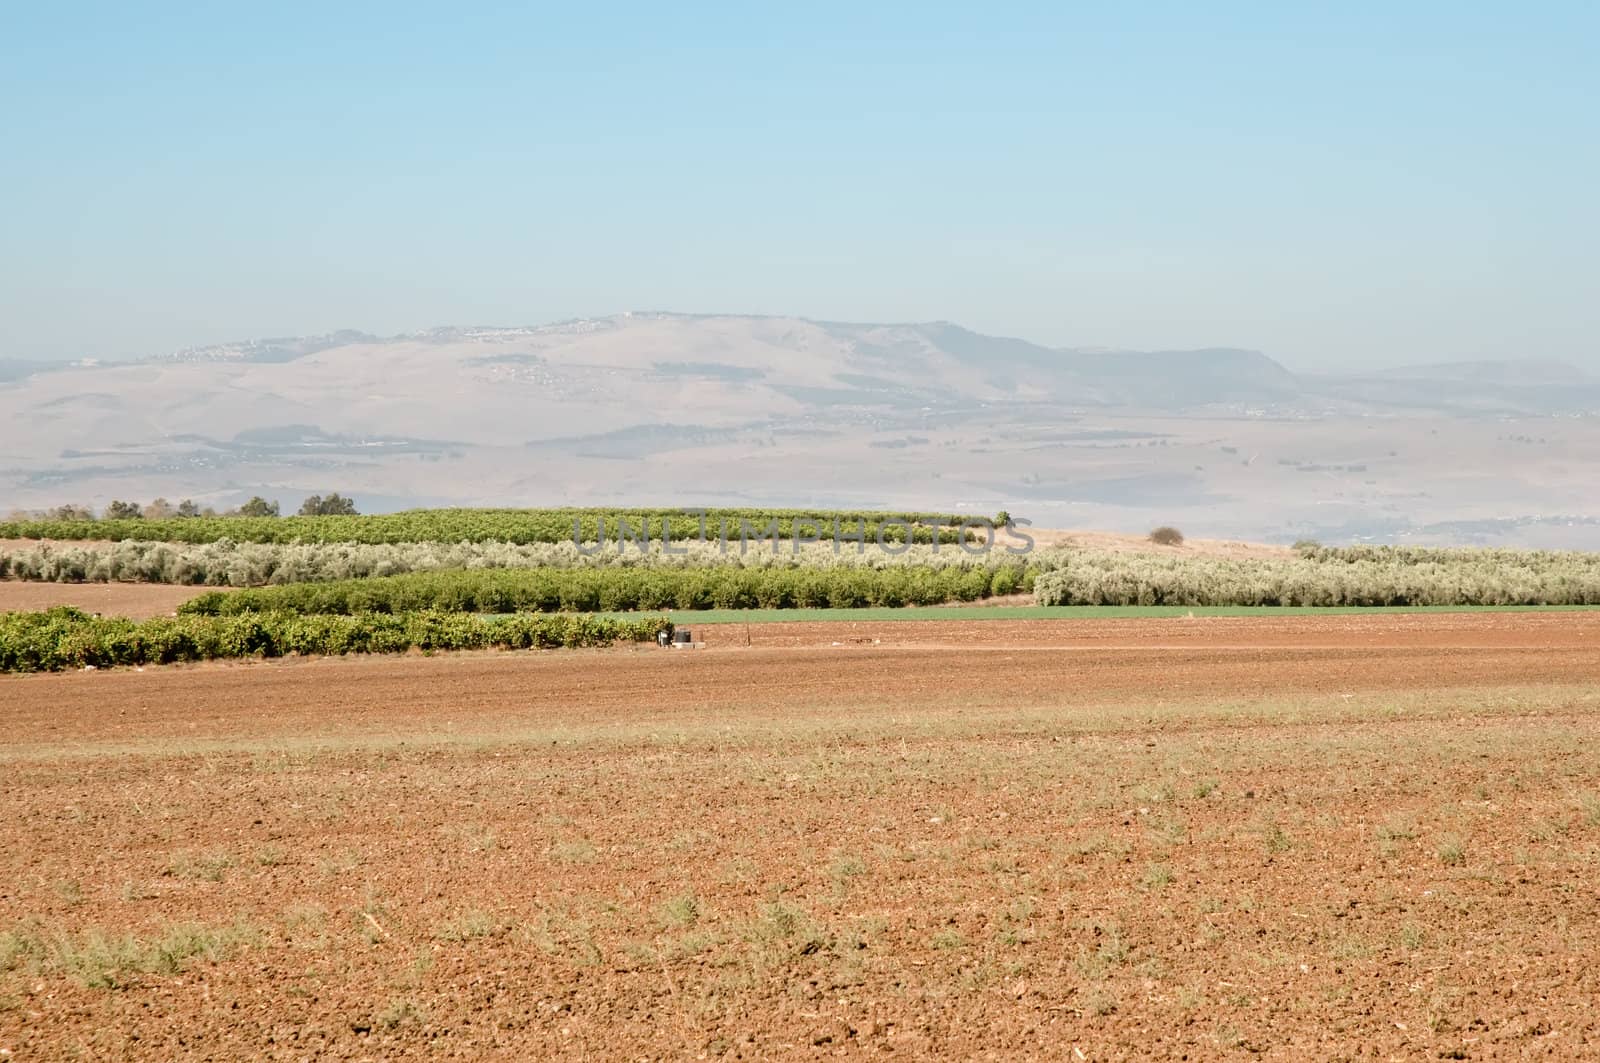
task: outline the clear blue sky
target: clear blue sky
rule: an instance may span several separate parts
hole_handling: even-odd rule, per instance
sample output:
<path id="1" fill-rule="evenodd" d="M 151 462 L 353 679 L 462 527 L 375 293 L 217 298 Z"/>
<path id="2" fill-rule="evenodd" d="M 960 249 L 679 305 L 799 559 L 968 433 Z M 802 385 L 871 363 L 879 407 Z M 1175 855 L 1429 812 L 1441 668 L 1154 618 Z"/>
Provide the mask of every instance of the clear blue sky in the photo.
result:
<path id="1" fill-rule="evenodd" d="M 1600 4 L 1571 3 L 619 4 L 468 5 L 366 4 L 8 4 L 0 13 L 0 357 L 136 357 L 196 343 L 352 327 L 387 333 L 440 324 L 529 323 L 632 309 L 754 312 L 858 320 L 942 319 L 1061 345 L 1257 347 L 1299 368 L 1474 358 L 1561 357 L 1599 370 Z"/>

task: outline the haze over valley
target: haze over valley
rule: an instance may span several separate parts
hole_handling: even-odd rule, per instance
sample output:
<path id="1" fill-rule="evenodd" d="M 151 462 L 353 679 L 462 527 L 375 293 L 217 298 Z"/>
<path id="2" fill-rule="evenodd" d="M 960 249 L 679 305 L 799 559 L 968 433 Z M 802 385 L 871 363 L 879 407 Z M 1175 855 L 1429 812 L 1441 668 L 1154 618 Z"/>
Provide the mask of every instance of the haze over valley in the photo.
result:
<path id="1" fill-rule="evenodd" d="M 847 324 L 783 317 L 635 313 L 527 327 L 454 327 L 386 338 L 355 332 L 194 348 L 129 364 L 6 364 L 0 374 L 0 408 L 9 459 L 0 471 L 0 504 L 19 509 L 181 496 L 222 509 L 259 494 L 294 507 L 304 495 L 340 490 L 372 511 L 427 505 L 683 504 L 1008 510 L 1041 526 L 1137 531 L 1173 522 L 1192 535 L 1286 541 L 1305 539 L 1600 547 L 1600 513 L 1589 471 L 1600 456 L 1600 380 L 1560 361 L 1465 362 L 1346 374 L 1296 374 L 1262 352 L 1234 349 L 1128 351 L 1058 348 L 973 332 L 951 323 Z"/>

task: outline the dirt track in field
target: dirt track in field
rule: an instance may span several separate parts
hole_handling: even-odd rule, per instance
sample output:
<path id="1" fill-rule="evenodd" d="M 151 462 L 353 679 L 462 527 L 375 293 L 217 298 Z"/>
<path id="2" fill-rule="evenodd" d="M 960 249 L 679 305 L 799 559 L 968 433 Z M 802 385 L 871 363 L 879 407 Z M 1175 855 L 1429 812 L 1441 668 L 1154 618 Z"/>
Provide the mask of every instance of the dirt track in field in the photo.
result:
<path id="1" fill-rule="evenodd" d="M 1600 1049 L 1600 891 L 1600 616 L 1564 613 L 1018 622 L 752 625 L 702 627 L 705 648 L 254 662 L 1 679 L 0 1046 L 13 1059 L 761 1058 L 848 1055 L 1089 1059 L 1592 1058 Z"/>

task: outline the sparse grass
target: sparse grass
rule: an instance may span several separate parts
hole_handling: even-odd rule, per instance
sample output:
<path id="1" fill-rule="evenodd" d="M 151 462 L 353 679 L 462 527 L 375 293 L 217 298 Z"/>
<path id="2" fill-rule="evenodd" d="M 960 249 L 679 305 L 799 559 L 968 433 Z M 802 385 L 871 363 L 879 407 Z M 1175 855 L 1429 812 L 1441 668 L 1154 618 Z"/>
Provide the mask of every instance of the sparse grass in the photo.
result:
<path id="1" fill-rule="evenodd" d="M 554 843 L 547 851 L 551 859 L 559 863 L 580 864 L 593 862 L 597 855 L 597 848 L 585 838 Z"/>
<path id="2" fill-rule="evenodd" d="M 1020 897 L 1001 916 L 1001 929 L 996 933 L 995 940 L 1001 945 L 1012 946 L 1024 944 L 1035 940 L 1037 936 L 1031 925 L 1035 910 L 1035 900 L 1030 897 Z"/>
<path id="3" fill-rule="evenodd" d="M 193 923 L 176 923 L 149 937 L 108 933 L 94 928 L 75 935 L 61 930 L 47 932 L 37 923 L 0 935 L 0 971 L 24 967 L 37 974 L 61 973 L 88 988 L 119 989 L 136 985 L 142 977 L 176 975 L 190 960 L 220 961 L 240 947 L 258 942 L 259 934 L 244 923 L 219 928 Z"/>
<path id="4" fill-rule="evenodd" d="M 446 921 L 438 930 L 435 936 L 444 941 L 455 943 L 466 942 L 494 935 L 502 929 L 503 924 L 490 913 L 480 909 L 467 909 Z"/>
<path id="5" fill-rule="evenodd" d="M 327 926 L 329 911 L 320 904 L 296 904 L 286 910 L 283 920 L 284 928 L 291 933 L 306 930 L 319 933 Z"/>
<path id="6" fill-rule="evenodd" d="M 735 857 L 723 865 L 718 881 L 723 884 L 747 883 L 757 878 L 760 873 L 759 866 L 749 859 L 744 857 Z"/>
<path id="7" fill-rule="evenodd" d="M 420 1024 L 426 1021 L 426 1010 L 409 998 L 394 998 L 374 1016 L 373 1023 L 375 1028 L 388 1031 L 410 1024 Z"/>
<path id="8" fill-rule="evenodd" d="M 254 859 L 258 866 L 265 867 L 274 867 L 282 865 L 287 862 L 287 852 L 282 846 L 275 844 L 269 844 L 256 851 Z"/>
<path id="9" fill-rule="evenodd" d="M 1446 835 L 1440 839 L 1436 851 L 1437 858 L 1443 865 L 1452 867 L 1464 865 L 1466 858 L 1465 844 L 1462 839 L 1454 835 Z"/>
<path id="10" fill-rule="evenodd" d="M 1116 858 L 1126 855 L 1130 850 L 1129 844 L 1120 838 L 1114 839 L 1102 832 L 1096 831 L 1075 840 L 1068 847 L 1068 851 L 1073 857 L 1081 858 L 1096 856 Z"/>
<path id="11" fill-rule="evenodd" d="M 859 857 L 847 854 L 838 854 L 831 862 L 828 869 L 828 877 L 837 893 L 844 893 L 852 880 L 866 873 L 866 865 Z"/>
<path id="12" fill-rule="evenodd" d="M 664 925 L 681 928 L 693 927 L 701 916 L 700 902 L 693 893 L 685 893 L 670 899 L 662 905 L 661 912 Z"/>
<path id="13" fill-rule="evenodd" d="M 605 956 L 595 939 L 592 926 L 588 920 L 570 912 L 559 910 L 546 910 L 520 928 L 521 937 L 532 944 L 548 957 L 563 958 L 582 967 L 598 966 Z"/>
<path id="14" fill-rule="evenodd" d="M 1380 854 L 1386 857 L 1393 857 L 1401 850 L 1400 842 L 1415 838 L 1415 833 L 1406 824 L 1396 821 L 1391 821 L 1379 825 L 1375 832 L 1377 848 Z"/>
<path id="15" fill-rule="evenodd" d="M 1529 829 L 1530 840 L 1545 843 L 1555 843 L 1567 830 L 1567 826 L 1549 818 L 1540 818 L 1535 820 Z"/>
<path id="16" fill-rule="evenodd" d="M 1329 956 L 1333 959 L 1346 962 L 1366 960 L 1370 958 L 1372 954 L 1371 946 L 1365 941 L 1350 935 L 1341 935 L 1332 942 L 1329 948 Z"/>
<path id="17" fill-rule="evenodd" d="M 124 882 L 119 892 L 119 896 L 122 901 L 128 903 L 152 899 L 159 895 L 157 891 L 146 885 L 129 880 Z"/>
<path id="18" fill-rule="evenodd" d="M 701 954 L 715 947 L 722 939 L 718 933 L 706 931 L 707 932 L 688 932 L 666 940 L 665 945 L 667 959 L 674 961 L 681 961 Z"/>
<path id="19" fill-rule="evenodd" d="M 387 908 L 371 890 L 363 906 L 351 915 L 352 924 L 366 943 L 374 945 L 379 944 L 392 938 L 393 932 L 390 927 L 391 917 Z"/>
<path id="20" fill-rule="evenodd" d="M 803 910 L 791 904 L 776 900 L 765 905 L 761 912 L 759 925 L 769 931 L 771 935 L 780 938 L 792 937 L 808 924 L 809 918 Z"/>
<path id="21" fill-rule="evenodd" d="M 1150 816 L 1148 827 L 1156 844 L 1164 849 L 1175 846 L 1183 842 L 1188 832 L 1187 824 L 1182 818 L 1173 815 Z"/>
<path id="22" fill-rule="evenodd" d="M 317 868 L 321 874 L 330 876 L 344 874 L 359 868 L 364 862 L 364 857 L 356 850 L 352 848 L 347 848 L 339 852 L 319 857 L 317 861 Z"/>
<path id="23" fill-rule="evenodd" d="M 1270 823 L 1263 827 L 1261 833 L 1263 847 L 1268 854 L 1280 854 L 1286 852 L 1292 847 L 1292 843 L 1287 833 L 1276 823 Z"/>
<path id="24" fill-rule="evenodd" d="M 1091 929 L 1096 939 L 1095 948 L 1080 947 L 1076 965 L 1080 973 L 1086 978 L 1097 980 L 1104 978 L 1114 969 L 1121 966 L 1127 960 L 1128 952 L 1119 927 L 1094 924 Z"/>
<path id="25" fill-rule="evenodd" d="M 176 853 L 162 873 L 168 876 L 187 879 L 215 882 L 222 880 L 226 871 L 234 866 L 235 861 L 231 854 L 221 849 L 205 853 L 183 851 Z"/>
<path id="26" fill-rule="evenodd" d="M 1109 988 L 1103 985 L 1097 985 L 1089 988 L 1084 997 L 1083 1010 L 1084 1014 L 1091 1017 L 1104 1017 L 1117 1011 L 1118 1003 L 1116 996 Z"/>
<path id="27" fill-rule="evenodd" d="M 1155 782 L 1135 788 L 1134 795 L 1137 799 L 1148 804 L 1162 804 L 1171 802 L 1176 797 L 1176 791 L 1172 783 L 1166 780 Z"/>
<path id="28" fill-rule="evenodd" d="M 498 845 L 497 835 L 492 829 L 481 825 L 463 825 L 450 828 L 450 832 L 468 853 L 486 853 L 495 850 Z"/>
<path id="29" fill-rule="evenodd" d="M 1579 802 L 1580 814 L 1584 826 L 1592 828 L 1600 826 L 1600 794 L 1593 792 L 1585 792 L 1580 797 Z"/>
<path id="30" fill-rule="evenodd" d="M 689 852 L 714 840 L 713 836 L 708 832 L 700 830 L 687 830 L 676 833 L 667 844 L 666 848 L 670 851 L 677 852 Z"/>
<path id="31" fill-rule="evenodd" d="M 1174 874 L 1171 868 L 1164 864 L 1151 864 L 1147 868 L 1142 880 L 1144 885 L 1147 889 L 1156 890 L 1161 889 L 1171 884 L 1174 880 Z"/>
<path id="32" fill-rule="evenodd" d="M 1119 965 L 1126 960 L 1128 953 L 1127 948 L 1122 939 L 1120 930 L 1112 927 L 1106 934 L 1096 954 L 1097 958 L 1104 962 L 1109 966 Z"/>
<path id="33" fill-rule="evenodd" d="M 742 936 L 763 948 L 768 966 L 780 966 L 799 957 L 814 955 L 829 948 L 830 942 L 828 934 L 805 909 L 796 904 L 779 899 L 763 905 L 756 919 L 746 925 Z"/>
<path id="34" fill-rule="evenodd" d="M 11 931 L 0 932 L 0 972 L 9 971 L 22 965 L 27 961 L 43 952 L 41 938 L 35 926 L 30 924 Z"/>

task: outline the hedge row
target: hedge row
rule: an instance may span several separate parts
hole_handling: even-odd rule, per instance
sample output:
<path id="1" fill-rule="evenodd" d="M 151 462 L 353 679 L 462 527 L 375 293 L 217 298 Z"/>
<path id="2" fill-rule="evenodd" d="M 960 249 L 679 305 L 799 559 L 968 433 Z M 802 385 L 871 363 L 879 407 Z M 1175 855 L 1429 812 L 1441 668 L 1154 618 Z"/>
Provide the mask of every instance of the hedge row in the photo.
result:
<path id="1" fill-rule="evenodd" d="M 199 544 L 128 540 L 115 542 L 32 543 L 0 552 L 0 579 L 51 582 L 132 582 L 239 587 L 330 581 L 442 570 L 602 567 L 690 567 L 728 565 L 751 568 L 805 565 L 820 567 L 895 567 L 907 565 L 970 567 L 1018 556 L 1006 552 L 1016 542 L 1006 539 L 985 553 L 975 544 L 898 546 L 891 550 L 847 544 L 836 550 L 831 542 L 803 545 L 798 551 L 789 543 L 776 552 L 765 546 L 741 553 L 736 543 L 723 550 L 717 542 L 688 542 L 664 551 L 658 542 L 645 552 L 631 545 L 581 548 L 570 542 L 519 544 L 497 542 L 361 544 L 357 543 L 241 543 L 228 540 Z"/>
<path id="2" fill-rule="evenodd" d="M 1600 567 L 1594 555 L 1537 555 L 1530 552 L 1513 556 L 1476 556 L 1464 553 L 1448 561 L 1283 559 L 1163 558 L 1150 555 L 1085 555 L 1037 576 L 1034 587 L 1037 603 L 1044 606 L 1107 605 L 1362 607 L 1449 606 L 1600 605 Z"/>
<path id="3" fill-rule="evenodd" d="M 677 568 L 596 568 L 451 571 L 314 584 L 297 584 L 202 594 L 181 606 L 183 614 L 226 615 L 270 611 L 315 614 L 398 613 L 417 610 L 472 613 L 575 612 L 726 608 L 890 607 L 974 600 L 1031 589 L 1031 572 L 1019 563 L 966 566 L 824 567 L 805 566 L 750 568 L 729 565 Z"/>
<path id="4" fill-rule="evenodd" d="M 403 652 L 408 650 L 521 649 L 599 646 L 620 642 L 653 640 L 660 631 L 672 631 L 672 622 L 660 616 L 621 620 L 584 616 L 527 616 L 486 617 L 421 611 L 394 615 L 312 616 L 281 612 L 220 617 L 184 616 L 143 620 L 93 616 L 68 606 L 45 611 L 0 613 L 0 672 L 30 672 L 232 658 Z"/>
<path id="5" fill-rule="evenodd" d="M 673 541 L 686 541 L 702 535 L 702 519 L 678 509 L 426 509 L 374 515 L 264 517 L 204 517 L 159 519 L 35 520 L 0 522 L 0 539 L 115 540 L 133 539 L 199 543 L 228 539 L 244 542 L 312 542 L 369 543 L 495 541 L 512 543 L 617 541 L 625 518 L 635 539 L 642 530 L 655 542 L 667 533 Z M 868 541 L 903 542 L 910 524 L 913 542 L 933 542 L 935 523 L 942 525 L 941 541 L 959 542 L 960 531 L 950 529 L 968 518 L 957 515 L 911 512 L 765 510 L 706 509 L 704 535 L 716 542 L 725 521 L 731 542 L 739 543 L 742 521 L 752 529 L 746 538 L 764 534 L 775 524 L 779 538 L 792 542 L 795 534 L 832 536 L 832 523 L 837 521 L 842 533 L 864 532 Z"/>
<path id="6" fill-rule="evenodd" d="M 1411 565 L 1434 564 L 1457 566 L 1501 565 L 1544 569 L 1558 567 L 1600 567 L 1600 553 L 1590 551 L 1481 547 L 1438 547 L 1403 545 L 1376 545 L 1330 546 L 1308 543 L 1296 545 L 1296 554 L 1303 559 L 1325 564 L 1340 563 L 1350 564 L 1362 562 Z"/>

